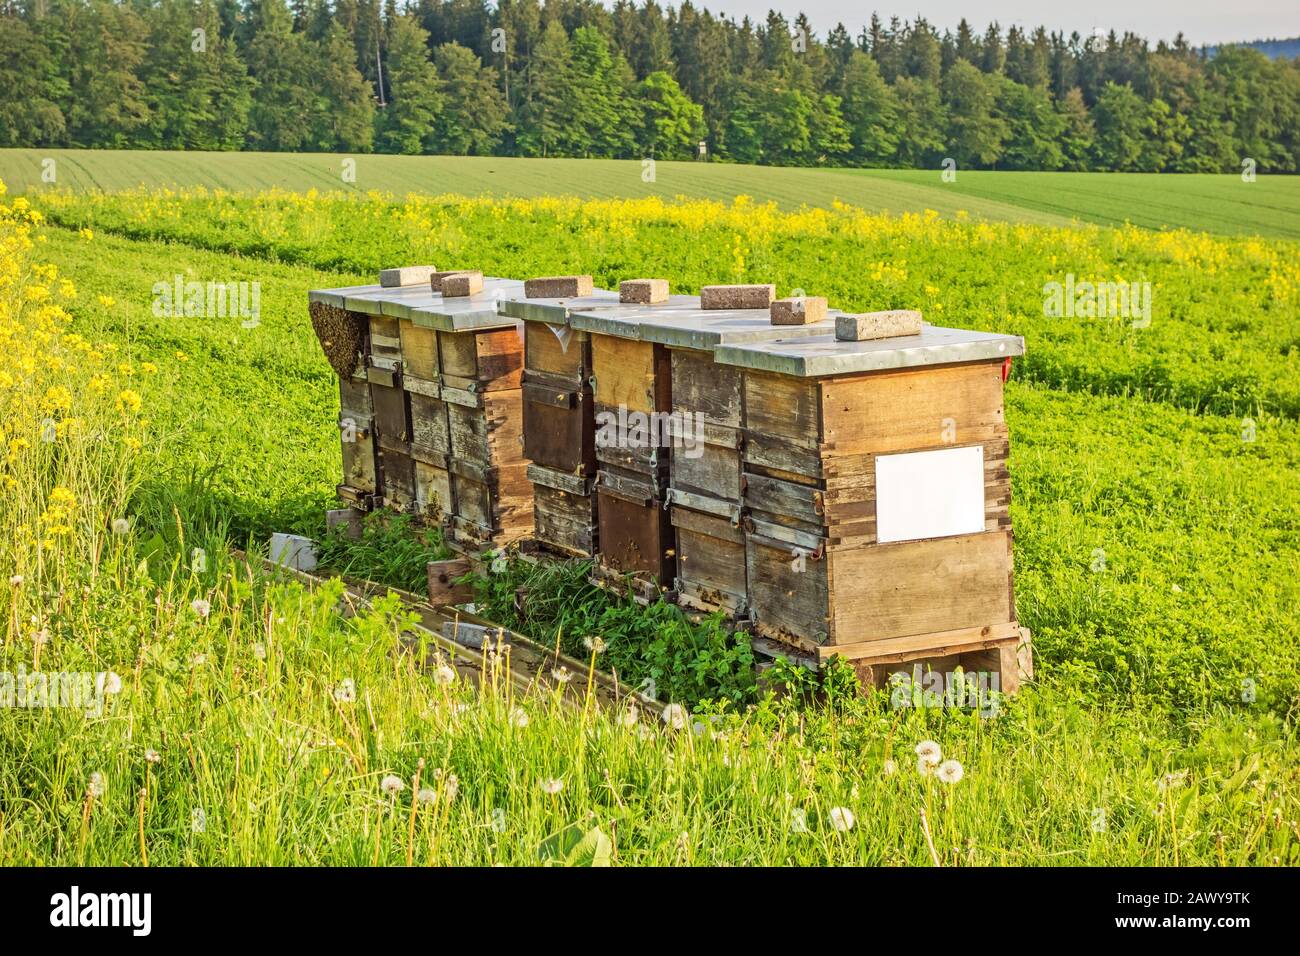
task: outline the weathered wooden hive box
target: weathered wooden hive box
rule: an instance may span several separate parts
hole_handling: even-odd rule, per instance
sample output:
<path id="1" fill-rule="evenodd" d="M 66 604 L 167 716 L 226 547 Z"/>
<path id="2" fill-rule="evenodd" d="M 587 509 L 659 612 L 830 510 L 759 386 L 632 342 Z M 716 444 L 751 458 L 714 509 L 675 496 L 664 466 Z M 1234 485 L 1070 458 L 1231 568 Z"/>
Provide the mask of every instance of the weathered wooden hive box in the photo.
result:
<path id="1" fill-rule="evenodd" d="M 369 393 L 368 406 L 357 392 L 355 377 L 340 385 L 349 404 L 371 412 L 377 464 L 376 501 L 445 527 L 449 542 L 467 549 L 498 545 L 527 532 L 531 525 L 531 496 L 520 442 L 522 346 L 518 325 L 497 315 L 497 302 L 522 291 L 522 282 L 486 277 L 467 295 L 446 295 L 433 289 L 427 272 L 417 284 L 395 287 L 375 285 L 311 292 L 312 309 L 324 306 L 343 311 L 366 329 L 367 352 L 362 366 Z M 367 459 L 349 444 L 344 432 L 345 473 L 350 476 L 365 469 L 349 462 Z M 356 504 L 368 503 L 340 487 L 340 496 Z"/>
<path id="2" fill-rule="evenodd" d="M 607 342 L 611 358 L 625 354 L 633 342 L 640 357 L 622 367 L 655 369 L 655 402 L 668 409 L 665 447 L 660 450 L 659 460 L 668 459 L 668 486 L 662 497 L 646 501 L 641 509 L 655 508 L 659 521 L 663 503 L 671 530 L 664 528 L 661 537 L 673 548 L 676 568 L 662 567 L 661 574 L 674 573 L 678 602 L 698 610 L 742 612 L 747 604 L 742 497 L 742 369 L 715 364 L 712 351 L 722 345 L 815 334 L 833 329 L 832 318 L 805 325 L 773 327 L 768 306 L 749 308 L 703 308 L 699 296 L 678 296 L 663 304 L 633 309 L 576 310 L 571 321 L 589 332 L 595 342 Z M 609 454 L 610 489 L 629 465 Z M 638 512 L 624 506 L 620 514 L 634 520 Z M 611 382 L 607 394 L 616 398 L 618 384 Z M 622 393 L 646 387 L 622 385 Z"/>
<path id="3" fill-rule="evenodd" d="M 533 485 L 533 533 L 538 544 L 567 556 L 592 557 L 596 551 L 598 536 L 597 501 L 594 487 L 597 469 L 592 382 L 592 345 L 588 333 L 573 328 L 568 321 L 574 310 L 619 304 L 619 293 L 593 288 L 589 276 L 529 280 L 521 293 L 501 300 L 500 315 L 524 322 L 524 366 L 522 382 L 523 455 L 529 462 L 526 475 Z"/>
<path id="4" fill-rule="evenodd" d="M 745 563 L 755 634 L 824 660 L 837 654 L 854 661 L 864 679 L 880 685 L 888 673 L 920 660 L 971 667 L 1000 662 L 1004 691 L 1014 690 L 1019 635 L 1013 594 L 1007 428 L 1003 410 L 1003 384 L 1010 357 L 1024 353 L 1022 338 L 921 325 L 920 334 L 847 342 L 830 333 L 718 347 L 717 363 L 742 373 L 744 447 Z"/>
<path id="5" fill-rule="evenodd" d="M 676 548 L 666 500 L 673 429 L 670 355 L 663 343 L 641 337 L 642 320 L 662 320 L 666 314 L 698 309 L 698 297 L 667 294 L 667 280 L 631 280 L 622 284 L 619 304 L 592 309 L 573 309 L 569 318 L 571 328 L 589 338 L 591 353 L 597 471 L 595 485 L 599 534 L 593 580 L 620 591 L 630 581 L 634 595 L 647 600 L 673 584 L 676 574 Z"/>

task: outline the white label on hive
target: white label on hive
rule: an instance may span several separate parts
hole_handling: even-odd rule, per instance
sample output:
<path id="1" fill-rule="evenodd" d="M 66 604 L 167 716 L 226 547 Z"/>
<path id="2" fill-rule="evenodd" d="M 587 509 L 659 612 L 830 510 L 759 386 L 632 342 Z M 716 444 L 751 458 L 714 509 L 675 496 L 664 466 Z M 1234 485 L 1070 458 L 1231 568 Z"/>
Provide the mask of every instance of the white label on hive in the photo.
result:
<path id="1" fill-rule="evenodd" d="M 877 541 L 881 543 L 960 535 L 983 531 L 985 524 L 983 445 L 976 445 L 931 451 L 876 456 L 876 497 Z"/>

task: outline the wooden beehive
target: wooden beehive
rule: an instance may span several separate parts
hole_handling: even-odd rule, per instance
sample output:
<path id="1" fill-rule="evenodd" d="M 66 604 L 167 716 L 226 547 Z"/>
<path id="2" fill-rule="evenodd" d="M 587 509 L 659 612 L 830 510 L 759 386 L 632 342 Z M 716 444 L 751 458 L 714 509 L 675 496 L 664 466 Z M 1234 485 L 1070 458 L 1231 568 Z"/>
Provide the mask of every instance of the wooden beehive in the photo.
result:
<path id="1" fill-rule="evenodd" d="M 608 410 L 618 405 L 663 413 L 665 442 L 636 457 L 626 449 L 600 450 L 600 509 L 610 508 L 612 516 L 601 513 L 600 565 L 612 573 L 633 573 L 664 585 L 672 575 L 679 602 L 696 609 L 742 612 L 746 600 L 741 481 L 742 370 L 714 364 L 711 351 L 720 345 L 826 331 L 834 326 L 829 320 L 795 329 L 773 329 L 767 309 L 703 309 L 697 296 L 674 296 L 662 304 L 575 310 L 570 323 L 590 336 L 596 361 L 596 408 Z M 652 560 L 648 551 L 653 542 L 661 550 Z M 659 482 L 666 463 L 668 486 Z M 614 540 L 604 539 L 607 526 Z"/>
<path id="2" fill-rule="evenodd" d="M 716 361 L 743 371 L 745 564 L 755 634 L 823 660 L 838 655 L 854 661 L 863 677 L 880 686 L 892 671 L 920 660 L 975 667 L 998 661 L 1003 691 L 1015 690 L 1020 636 L 1013 597 L 1007 430 L 1003 413 L 1004 367 L 1013 355 L 1023 354 L 1023 340 L 1015 337 L 924 326 L 919 334 L 866 341 L 840 341 L 831 333 L 719 347 Z"/>
<path id="3" fill-rule="evenodd" d="M 688 296 L 668 296 L 664 280 L 638 280 L 624 284 L 619 304 L 590 309 L 574 309 L 569 320 L 571 328 L 589 338 L 592 369 L 592 409 L 595 417 L 596 507 L 599 533 L 592 580 L 620 591 L 630 582 L 635 596 L 647 600 L 674 583 L 676 572 L 676 547 L 666 499 L 670 453 L 670 436 L 665 429 L 672 407 L 670 354 L 663 344 L 639 340 L 641 318 L 661 316 L 664 309 L 695 308 L 698 300 Z"/>
<path id="4" fill-rule="evenodd" d="M 463 296 L 445 296 L 427 284 L 394 287 L 366 286 L 312 293 L 313 301 L 336 303 L 368 322 L 368 350 L 365 367 L 378 453 L 378 483 L 383 504 L 444 526 L 449 543 L 467 549 L 501 545 L 531 528 L 531 495 L 520 444 L 522 343 L 517 323 L 497 316 L 496 305 L 501 298 L 522 292 L 522 283 L 489 277 L 477 291 Z"/>
<path id="5" fill-rule="evenodd" d="M 592 289 L 588 295 L 528 297 L 522 294 L 505 298 L 500 305 L 501 315 L 524 322 L 524 353 L 521 394 L 522 398 L 523 456 L 530 461 L 526 475 L 533 485 L 534 535 L 538 544 L 567 556 L 590 557 L 595 553 L 598 537 L 595 482 L 597 468 L 592 385 L 592 356 L 590 336 L 568 324 L 573 310 L 618 303 L 618 293 Z"/>

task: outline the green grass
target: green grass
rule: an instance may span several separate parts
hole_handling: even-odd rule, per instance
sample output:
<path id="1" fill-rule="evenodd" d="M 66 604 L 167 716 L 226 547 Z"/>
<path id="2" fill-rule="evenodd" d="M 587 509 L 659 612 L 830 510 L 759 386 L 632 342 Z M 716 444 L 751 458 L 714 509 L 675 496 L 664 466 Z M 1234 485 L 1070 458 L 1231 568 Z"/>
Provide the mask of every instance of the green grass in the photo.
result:
<path id="1" fill-rule="evenodd" d="M 740 691 L 749 708 L 704 700 L 735 673 L 726 656 L 691 655 L 688 630 L 599 597 L 574 568 L 490 578 L 480 595 L 508 623 L 583 654 L 581 638 L 596 630 L 622 674 L 667 677 L 666 694 L 693 703 L 700 732 L 673 731 L 653 715 L 641 731 L 612 715 L 562 708 L 544 673 L 534 694 L 515 697 L 504 680 L 479 692 L 461 677 L 444 687 L 394 648 L 407 623 L 392 603 L 348 621 L 334 614 L 337 590 L 313 593 L 226 558 L 226 548 L 284 530 L 320 535 L 339 467 L 335 383 L 305 316 L 304 290 L 364 280 L 386 256 L 479 262 L 521 276 L 588 264 L 606 278 L 651 271 L 688 284 L 735 274 L 732 221 L 702 226 L 602 209 L 356 205 L 356 229 L 342 228 L 344 209 L 249 199 L 176 205 L 131 196 L 54 210 L 75 228 L 88 208 L 95 238 L 54 227 L 37 251 L 77 283 L 73 327 L 159 373 L 133 378 L 158 441 L 140 459 L 131 535 L 106 537 L 96 567 L 69 562 L 0 593 L 0 615 L 17 629 L 0 648 L 0 672 L 34 666 L 30 614 L 48 630 L 42 670 L 116 670 L 124 686 L 98 718 L 65 709 L 10 712 L 0 723 L 0 864 L 266 864 L 532 863 L 557 831 L 601 829 L 618 864 L 929 864 L 918 812 L 925 810 L 944 864 L 1297 864 L 1300 662 L 1300 428 L 1294 412 L 1296 350 L 1283 351 L 1292 299 L 1256 290 L 1295 256 L 1293 244 L 1094 230 L 1065 245 L 1064 230 L 991 232 L 959 224 L 845 224 L 845 233 L 765 216 L 743 236 L 744 274 L 776 275 L 785 288 L 810 274 L 840 295 L 905 304 L 934 284 L 932 303 L 964 324 L 1024 329 L 1041 364 L 1019 363 L 1008 389 L 1018 616 L 1035 633 L 1037 679 L 991 721 L 958 711 L 890 709 L 880 697 L 796 708 Z M 1015 297 L 1067 262 L 1102 273 L 1135 268 L 1176 289 L 1169 330 L 1153 340 L 1117 328 L 1052 326 Z M 196 279 L 261 281 L 261 324 L 153 316 L 151 286 L 180 273 Z M 377 534 L 330 556 L 334 566 L 414 581 L 427 550 Z M 966 768 L 954 787 L 917 775 L 912 746 L 931 737 Z M 854 275 L 899 246 L 909 277 L 895 285 Z M 412 805 L 412 780 L 423 759 L 422 785 L 457 774 L 457 797 Z M 1233 395 L 1291 411 L 1256 415 L 1254 441 L 1244 441 Z M 1136 367 L 1164 367 L 1164 388 L 1126 388 Z M 832 807 L 851 808 L 858 825 L 842 834 L 829 824 Z M 535 591 L 523 614 L 509 620 L 516 586 Z M 379 791 L 388 773 L 407 781 L 395 799 Z M 53 483 L 70 464 L 55 455 L 45 466 Z M 92 773 L 103 774 L 104 795 L 86 800 Z M 209 554 L 203 570 L 190 571 L 193 546 Z M 355 702 L 335 697 L 345 678 L 355 683 Z M 191 608 L 196 597 L 212 604 L 206 621 Z M 1237 367 L 1254 377 L 1215 384 Z"/>
<path id="2" fill-rule="evenodd" d="M 141 575 L 125 538 L 105 553 L 98 584 L 51 616 L 46 671 L 118 671 L 123 685 L 94 717 L 70 708 L 11 711 L 0 724 L 0 865 L 530 865 L 545 861 L 548 840 L 567 829 L 604 834 L 609 861 L 620 865 L 931 865 L 919 815 L 924 811 L 943 865 L 1039 864 L 1294 865 L 1300 860 L 1294 769 L 1299 751 L 1293 728 L 1265 715 L 1208 712 L 1176 734 L 1159 712 L 1080 704 L 1050 688 L 1026 693 L 991 722 L 954 712 L 884 709 L 880 701 L 849 701 L 808 713 L 769 702 L 743 715 L 699 716 L 675 731 L 656 716 L 628 725 L 620 713 L 563 707 L 552 689 L 516 695 L 505 680 L 478 690 L 461 677 L 441 686 L 394 649 L 406 622 L 391 602 L 346 621 L 335 614 L 338 587 L 312 593 L 220 559 L 203 575 Z M 933 738 L 966 772 L 954 786 L 917 774 L 913 746 Z M 834 808 L 849 808 L 857 823 L 845 833 L 831 823 Z M 190 608 L 198 595 L 212 603 L 206 620 Z M 403 783 L 391 796 L 380 788 L 390 774 Z M 6 645 L 0 657 L 11 668 L 20 651 Z"/>
<path id="3" fill-rule="evenodd" d="M 300 301 L 303 286 L 282 285 L 280 265 L 258 272 L 264 260 L 301 263 L 328 273 L 313 282 L 371 281 L 380 267 L 416 261 L 471 264 L 489 274 L 524 276 L 586 271 L 608 288 L 630 275 L 671 276 L 675 291 L 692 292 L 708 282 L 773 281 L 782 295 L 798 287 L 844 309 L 921 308 L 932 323 L 1024 335 L 1028 353 L 1016 363 L 1018 375 L 1053 387 L 1094 393 L 1143 396 L 1220 414 L 1300 416 L 1300 244 L 1286 240 L 1224 238 L 1182 231 L 1159 233 L 1133 228 L 1061 228 L 873 216 L 853 210 L 782 215 L 769 208 L 700 203 L 457 200 L 451 197 L 396 202 L 377 198 L 199 195 L 183 198 L 153 193 L 120 196 L 46 195 L 38 203 L 58 223 L 139 239 L 176 240 L 194 248 L 238 255 L 232 258 L 197 256 L 190 267 L 199 279 L 261 277 L 264 295 L 285 302 Z M 1045 315 L 1045 286 L 1073 275 L 1079 281 L 1149 284 L 1150 325 L 1135 328 L 1133 317 L 1086 318 Z M 161 251 L 147 271 L 123 279 L 123 286 L 143 298 L 153 282 L 176 274 Z M 99 269 L 113 269 L 111 249 Z"/>
<path id="4" fill-rule="evenodd" d="M 1243 442 L 1241 418 L 1198 413 L 1172 404 L 1090 394 L 1111 372 L 1102 365 L 1083 389 L 1069 390 L 1013 379 L 1008 388 L 1008 419 L 1012 432 L 1017 593 L 1022 621 L 1034 630 L 1046 673 L 1058 671 L 1081 701 L 1123 699 L 1176 713 L 1237 700 L 1242 679 L 1257 681 L 1259 704 L 1284 713 L 1300 691 L 1300 640 L 1290 626 L 1300 609 L 1300 561 L 1293 546 L 1300 522 L 1300 427 L 1293 419 L 1259 416 L 1255 442 Z M 89 242 L 68 231 L 52 230 L 46 250 L 81 286 L 78 323 L 123 345 L 135 359 L 157 361 L 163 372 L 147 404 L 160 432 L 174 439 L 145 478 L 140 508 L 170 541 L 173 503 L 187 525 L 220 526 L 239 541 L 284 530 L 320 535 L 337 479 L 336 384 L 312 333 L 303 302 L 304 289 L 359 281 L 362 275 L 220 254 L 181 245 L 98 236 Z M 246 331 L 236 319 L 180 320 L 154 317 L 149 310 L 151 282 L 177 271 L 198 277 L 262 280 L 262 324 Z M 509 253 L 530 263 L 505 270 L 528 275 L 554 253 L 541 226 L 518 234 L 530 245 Z M 552 621 L 577 642 L 594 624 L 574 608 Z M 1105 572 L 1092 572 L 1097 548 L 1105 552 Z M 99 294 L 116 296 L 112 310 L 95 305 Z M 366 567 L 381 568 L 383 562 L 358 556 Z M 1193 285 L 1189 301 L 1203 298 Z"/>
<path id="5" fill-rule="evenodd" d="M 873 211 L 916 212 L 932 209 L 949 218 L 963 210 L 974 218 L 1064 226 L 1074 220 L 1110 225 L 1128 222 L 1148 228 L 1185 228 L 1220 233 L 1300 238 L 1300 177 L 1261 177 L 1248 185 L 1235 175 L 1170 175 L 959 171 L 955 183 L 943 183 L 938 170 L 872 170 L 754 167 L 720 163 L 658 162 L 652 183 L 644 181 L 641 161 L 454 157 L 356 156 L 356 181 L 342 180 L 343 156 L 328 154 L 197 153 L 148 151 L 0 149 L 0 177 L 16 192 L 37 192 L 51 188 L 42 178 L 43 160 L 54 159 L 57 186 L 78 191 L 200 186 L 245 192 L 269 189 L 442 194 L 513 196 L 572 195 L 587 198 L 686 197 L 729 201 L 740 193 L 790 209 L 842 202 Z"/>

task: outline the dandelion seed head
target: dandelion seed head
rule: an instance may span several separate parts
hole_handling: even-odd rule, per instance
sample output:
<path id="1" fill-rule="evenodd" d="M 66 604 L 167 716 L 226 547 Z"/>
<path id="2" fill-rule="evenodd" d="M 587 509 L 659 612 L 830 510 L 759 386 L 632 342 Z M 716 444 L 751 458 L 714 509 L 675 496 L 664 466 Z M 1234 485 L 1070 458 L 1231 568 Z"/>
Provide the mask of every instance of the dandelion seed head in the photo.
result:
<path id="1" fill-rule="evenodd" d="M 211 609 L 210 601 L 200 598 L 196 598 L 191 603 L 191 608 L 200 618 L 205 620 L 209 617 Z"/>
<path id="2" fill-rule="evenodd" d="M 529 718 L 526 712 L 517 707 L 511 714 L 510 721 L 512 725 L 518 728 L 522 728 L 527 726 L 529 722 Z"/>
<path id="3" fill-rule="evenodd" d="M 897 763 L 892 759 L 886 759 L 882 766 L 882 771 L 885 776 L 893 776 L 897 774 L 898 770 Z"/>
<path id="4" fill-rule="evenodd" d="M 682 705 L 673 703 L 666 706 L 661 715 L 663 722 L 671 728 L 675 730 L 680 730 L 686 727 L 688 722 L 688 714 L 686 710 Z"/>
<path id="5" fill-rule="evenodd" d="M 940 746 L 937 742 L 930 740 L 925 740 L 916 745 L 915 752 L 919 758 L 933 765 L 938 764 L 942 758 Z"/>
<path id="6" fill-rule="evenodd" d="M 153 764 L 157 764 L 161 762 L 161 755 L 157 750 L 150 748 L 145 751 L 144 758 L 147 763 Z"/>
<path id="7" fill-rule="evenodd" d="M 130 529 L 130 523 L 128 519 L 120 517 L 113 520 L 111 526 L 112 532 L 116 535 L 126 535 Z"/>
<path id="8" fill-rule="evenodd" d="M 551 669 L 551 675 L 554 680 L 561 684 L 566 684 L 573 679 L 573 674 L 564 666 Z"/>
<path id="9" fill-rule="evenodd" d="M 943 783 L 951 785 L 955 784 L 961 780 L 964 774 L 964 770 L 962 764 L 958 761 L 954 759 L 948 759 L 939 764 L 935 772 L 935 776 Z"/>
<path id="10" fill-rule="evenodd" d="M 380 783 L 381 790 L 385 795 L 394 796 L 404 790 L 405 784 L 401 777 L 393 774 L 388 774 L 383 777 Z"/>
<path id="11" fill-rule="evenodd" d="M 604 652 L 607 648 L 606 642 L 599 636 L 592 635 L 583 638 L 583 644 L 585 648 L 594 654 L 599 654 Z"/>
<path id="12" fill-rule="evenodd" d="M 121 678 L 116 672 L 109 671 L 105 677 L 104 692 L 107 694 L 116 694 L 121 692 L 123 686 Z"/>
<path id="13" fill-rule="evenodd" d="M 104 795 L 106 787 L 105 782 L 105 778 L 101 772 L 96 771 L 89 775 L 86 793 L 92 799 L 99 799 Z"/>
<path id="14" fill-rule="evenodd" d="M 541 781 L 540 787 L 543 792 L 549 795 L 556 795 L 564 788 L 564 781 L 559 778 L 552 778 Z"/>
<path id="15" fill-rule="evenodd" d="M 447 686 L 453 683 L 456 678 L 456 673 L 454 669 L 445 663 L 439 665 L 435 670 L 433 676 L 434 683 L 439 686 Z"/>
<path id="16" fill-rule="evenodd" d="M 832 827 L 838 832 L 848 832 L 854 827 L 856 820 L 855 816 L 849 808 L 843 807 L 835 807 L 830 810 L 829 816 Z"/>
<path id="17" fill-rule="evenodd" d="M 426 787 L 420 789 L 416 796 L 417 802 L 424 804 L 432 804 L 436 802 L 437 797 L 436 790 Z"/>

